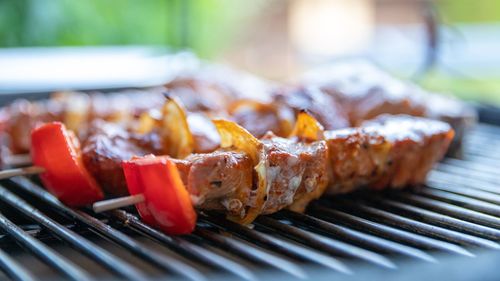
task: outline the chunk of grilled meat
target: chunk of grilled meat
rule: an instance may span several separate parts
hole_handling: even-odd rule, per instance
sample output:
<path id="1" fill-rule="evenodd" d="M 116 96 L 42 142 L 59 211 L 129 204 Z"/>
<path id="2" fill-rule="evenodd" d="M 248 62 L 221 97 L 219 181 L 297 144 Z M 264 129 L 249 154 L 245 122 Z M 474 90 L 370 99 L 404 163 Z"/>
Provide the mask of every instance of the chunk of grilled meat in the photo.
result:
<path id="1" fill-rule="evenodd" d="M 331 194 L 344 193 L 363 187 L 377 189 L 388 188 L 399 188 L 410 185 L 415 185 L 423 183 L 427 174 L 436 162 L 444 156 L 453 137 L 454 133 L 450 126 L 443 122 L 404 115 L 395 116 L 383 115 L 374 120 L 364 122 L 360 128 L 352 128 L 326 132 L 325 137 L 328 144 L 331 169 L 329 188 L 327 192 Z"/>
<path id="2" fill-rule="evenodd" d="M 81 135 L 86 133 L 91 123 L 95 120 L 103 120 L 111 122 L 127 122 L 138 116 L 143 112 L 160 107 L 164 103 L 164 98 L 161 93 L 161 89 L 151 89 L 142 91 L 124 91 L 118 94 L 112 94 L 106 95 L 97 93 L 89 94 L 77 92 L 55 93 L 52 98 L 46 100 L 36 101 L 18 100 L 11 104 L 1 109 L 1 115 L 6 117 L 2 121 L 8 141 L 8 146 L 13 154 L 29 152 L 30 146 L 30 132 L 36 125 L 44 122 L 57 121 L 64 122 L 68 129 L 76 131 Z"/>
<path id="3" fill-rule="evenodd" d="M 267 197 L 264 204 L 261 208 L 261 213 L 266 214 L 275 212 L 283 208 L 288 207 L 300 211 L 312 200 L 320 197 L 328 183 L 328 149 L 325 141 L 320 141 L 309 143 L 302 143 L 287 139 L 277 137 L 270 133 L 262 139 L 264 149 L 263 154 L 265 158 L 267 185 Z M 200 209 L 219 209 L 238 217 L 244 217 L 247 208 L 254 205 L 255 175 L 253 161 L 242 152 L 220 149 L 209 153 L 193 154 L 184 159 L 172 159 L 176 164 L 179 170 L 183 181 Z M 89 137 L 82 144 L 82 149 L 84 164 L 108 194 L 119 196 L 127 194 L 126 184 L 121 164 L 122 160 L 127 160 L 135 156 L 141 156 L 152 153 L 158 154 L 162 147 L 159 137 L 153 133 L 145 135 L 139 135 L 128 132 L 116 124 L 100 122 L 95 122 Z"/>
<path id="4" fill-rule="evenodd" d="M 161 140 L 158 134 L 152 133 L 144 135 L 140 135 L 129 132 L 119 125 L 98 120 L 93 122 L 87 138 L 82 141 L 82 156 L 84 164 L 89 171 L 100 184 L 107 194 L 115 196 L 124 196 L 128 194 L 124 173 L 120 163 L 124 160 L 128 160 L 134 156 L 143 156 L 147 154 L 155 153 L 160 154 L 162 150 Z"/>
<path id="5" fill-rule="evenodd" d="M 450 151 L 455 155 L 460 155 L 460 148 L 465 131 L 476 122 L 477 114 L 472 107 L 451 97 L 440 94 L 427 92 L 413 83 L 397 79 L 371 64 L 361 61 L 348 61 L 325 66 L 313 70 L 305 74 L 301 83 L 310 86 L 317 86 L 333 97 L 348 114 L 351 126 L 360 126 L 365 120 L 369 120 L 381 114 L 404 114 L 440 120 L 449 123 L 456 132 Z"/>
<path id="6" fill-rule="evenodd" d="M 267 191 L 267 196 L 261 213 L 268 214 L 276 212 L 285 207 L 289 207 L 293 210 L 301 212 L 305 209 L 309 202 L 320 197 L 323 193 L 328 183 L 328 148 L 326 142 L 322 140 L 309 143 L 299 142 L 293 140 L 277 137 L 271 133 L 267 133 L 262 140 L 264 146 L 268 184 Z"/>

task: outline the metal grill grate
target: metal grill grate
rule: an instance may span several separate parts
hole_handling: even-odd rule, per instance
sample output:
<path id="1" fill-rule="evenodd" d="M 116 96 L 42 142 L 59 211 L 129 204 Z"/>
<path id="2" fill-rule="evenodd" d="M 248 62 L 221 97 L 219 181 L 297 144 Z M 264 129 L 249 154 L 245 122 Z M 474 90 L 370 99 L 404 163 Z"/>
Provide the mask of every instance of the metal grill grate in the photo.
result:
<path id="1" fill-rule="evenodd" d="M 60 203 L 31 179 L 20 177 L 2 182 L 0 186 L 0 267 L 6 276 L 20 280 L 63 278 L 78 280 L 113 278 L 136 280 L 166 276 L 191 280 L 205 280 L 212 276 L 226 276 L 248 280 L 258 280 L 265 271 L 277 272 L 290 278 L 310 278 L 312 268 L 340 275 L 354 275 L 363 267 L 394 271 L 404 262 L 439 263 L 444 254 L 472 258 L 481 250 L 498 250 L 500 245 L 500 194 L 498 166 L 500 162 L 500 127 L 480 124 L 466 139 L 463 159 L 447 158 L 431 172 L 427 186 L 419 189 L 376 193 L 366 191 L 334 198 L 324 198 L 313 204 L 305 215 L 285 210 L 271 216 L 259 217 L 251 229 L 226 220 L 216 213 L 201 213 L 197 229 L 192 235 L 177 237 L 168 236 L 142 223 L 132 209 L 114 211 L 97 216 L 88 210 L 73 210 Z"/>

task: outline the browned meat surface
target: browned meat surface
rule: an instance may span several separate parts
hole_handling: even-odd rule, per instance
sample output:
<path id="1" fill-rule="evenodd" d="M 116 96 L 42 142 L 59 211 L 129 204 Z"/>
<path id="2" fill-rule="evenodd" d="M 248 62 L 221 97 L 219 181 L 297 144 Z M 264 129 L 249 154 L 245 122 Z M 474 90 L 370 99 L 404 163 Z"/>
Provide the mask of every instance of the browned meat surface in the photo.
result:
<path id="1" fill-rule="evenodd" d="M 237 102 L 231 105 L 229 113 L 232 120 L 243 127 L 256 137 L 259 138 L 263 137 L 269 131 L 279 136 L 287 136 L 290 132 L 294 119 L 294 112 L 285 108 L 274 104 L 262 103 L 254 101 L 250 101 L 246 100 Z"/>
<path id="2" fill-rule="evenodd" d="M 4 115 L 2 127 L 5 131 L 6 141 L 11 152 L 15 154 L 28 152 L 30 148 L 30 131 L 38 124 L 51 121 L 60 120 L 62 115 L 62 106 L 58 103 L 49 100 L 38 103 L 32 103 L 26 100 L 18 100 L 8 106 L 9 107 L 2 108 L 2 115 Z"/>
<path id="3" fill-rule="evenodd" d="M 414 116 L 423 116 L 425 112 L 425 108 L 421 94 L 422 90 L 414 85 L 397 79 L 371 65 L 360 62 L 356 63 L 340 63 L 314 70 L 306 74 L 304 83 L 307 85 L 316 85 L 337 100 L 338 103 L 347 111 L 351 126 L 358 126 L 365 120 L 371 119 L 381 114 L 406 114 Z"/>
<path id="4" fill-rule="evenodd" d="M 215 209 L 224 210 L 233 215 L 239 216 L 244 212 L 244 208 L 249 202 L 253 179 L 253 167 L 251 159 L 243 153 L 231 151 L 220 151 L 203 154 L 194 154 L 183 160 L 173 159 L 179 170 L 184 183 L 199 208 L 204 209 Z"/>
<path id="5" fill-rule="evenodd" d="M 8 146 L 13 154 L 22 153 L 27 153 L 30 148 L 30 131 L 38 124 L 53 121 L 59 121 L 64 122 L 69 129 L 77 131 L 81 134 L 85 134 L 88 127 L 94 120 L 99 119 L 114 122 L 125 122 L 137 116 L 141 113 L 148 110 L 160 107 L 164 103 L 164 99 L 159 89 L 152 89 L 143 91 L 125 91 L 121 93 L 107 95 L 95 93 L 96 94 L 89 94 L 73 92 L 71 93 L 56 93 L 51 99 L 39 101 L 18 100 L 8 106 L 4 107 L 1 114 L 6 116 L 3 121 L 6 134 L 8 138 Z"/>
<path id="6" fill-rule="evenodd" d="M 125 178 L 121 165 L 121 161 L 130 159 L 134 156 L 142 156 L 153 153 L 161 153 L 162 146 L 158 135 L 150 134 L 140 136 L 129 132 L 115 124 L 100 122 L 94 122 L 88 136 L 82 143 L 82 156 L 85 166 L 100 184 L 106 193 L 115 196 L 122 196 L 128 194 Z"/>
<path id="7" fill-rule="evenodd" d="M 198 153 L 204 153 L 211 152 L 215 150 L 219 147 L 220 141 L 220 137 L 215 127 L 210 118 L 206 114 L 202 113 L 189 113 L 187 117 L 188 125 L 194 139 L 195 146 L 194 150 Z"/>
<path id="8" fill-rule="evenodd" d="M 470 106 L 453 98 L 434 93 L 427 92 L 410 82 L 400 80 L 386 73 L 373 65 L 363 62 L 357 61 L 338 63 L 319 68 L 308 73 L 304 76 L 302 84 L 311 85 L 316 85 L 335 98 L 348 113 L 351 126 L 357 126 L 370 119 L 382 114 L 405 114 L 415 116 L 421 116 L 448 122 L 457 133 L 449 150 L 455 155 L 459 155 L 463 137 L 468 128 L 476 122 L 477 112 Z"/>
<path id="9" fill-rule="evenodd" d="M 341 128 L 349 127 L 349 121 L 346 112 L 341 108 L 339 103 L 334 98 L 323 91 L 320 88 L 314 87 L 301 87 L 293 89 L 283 90 L 275 94 L 273 102 L 283 107 L 291 108 L 296 116 L 301 110 L 306 110 L 321 123 L 326 130 L 333 130 Z"/>
<path id="10" fill-rule="evenodd" d="M 328 149 L 325 141 L 319 141 L 311 143 L 303 143 L 277 137 L 270 133 L 263 138 L 266 161 L 267 181 L 268 181 L 267 192 L 267 197 L 261 212 L 264 214 L 270 214 L 286 207 L 290 207 L 294 210 L 302 212 L 309 202 L 320 197 L 327 185 L 328 177 L 327 169 L 328 163 Z"/>
<path id="11" fill-rule="evenodd" d="M 326 132 L 326 138 L 330 152 L 330 163 L 331 167 L 330 182 L 328 192 L 333 194 L 348 192 L 361 187 L 367 187 L 377 189 L 388 187 L 399 188 L 409 185 L 415 185 L 423 183 L 427 174 L 436 162 L 444 156 L 453 137 L 453 131 L 449 125 L 443 122 L 402 115 L 398 116 L 383 115 L 374 120 L 363 123 L 362 128 L 352 128 Z"/>

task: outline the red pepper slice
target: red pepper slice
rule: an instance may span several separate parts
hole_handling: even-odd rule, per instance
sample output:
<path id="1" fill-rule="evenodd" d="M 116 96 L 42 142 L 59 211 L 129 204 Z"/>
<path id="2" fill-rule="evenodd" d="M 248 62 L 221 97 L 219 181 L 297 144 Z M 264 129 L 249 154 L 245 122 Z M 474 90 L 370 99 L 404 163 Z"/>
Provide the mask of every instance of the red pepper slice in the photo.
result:
<path id="1" fill-rule="evenodd" d="M 131 195 L 139 194 L 143 194 L 145 198 L 145 202 L 137 204 L 136 207 L 144 222 L 160 229 L 166 233 L 175 235 L 191 233 L 194 229 L 197 216 L 190 198 L 190 196 L 182 181 L 179 173 L 175 164 L 166 157 L 160 157 L 148 156 L 146 157 L 133 159 L 129 161 L 124 161 L 122 165 L 125 173 L 128 188 Z"/>
<path id="2" fill-rule="evenodd" d="M 85 167 L 82 160 L 79 141 L 75 136 L 72 131 L 67 130 L 63 123 L 57 122 L 46 123 L 34 129 L 31 134 L 31 154 L 34 165 L 42 167 L 46 170 L 40 177 L 45 187 L 61 201 L 67 205 L 77 207 L 87 205 L 103 199 L 103 193 L 101 189 Z"/>

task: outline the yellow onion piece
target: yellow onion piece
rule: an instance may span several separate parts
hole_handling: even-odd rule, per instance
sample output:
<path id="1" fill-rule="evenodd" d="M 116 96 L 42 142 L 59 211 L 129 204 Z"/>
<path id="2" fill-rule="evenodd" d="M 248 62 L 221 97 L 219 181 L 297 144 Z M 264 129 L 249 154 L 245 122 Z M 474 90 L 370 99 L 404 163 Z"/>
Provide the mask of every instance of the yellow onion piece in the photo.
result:
<path id="1" fill-rule="evenodd" d="M 149 133 L 155 128 L 157 124 L 157 120 L 154 118 L 152 116 L 149 112 L 143 112 L 139 117 L 137 124 L 135 128 L 135 132 L 141 134 L 145 134 Z"/>
<path id="2" fill-rule="evenodd" d="M 246 225 L 251 223 L 261 214 L 263 205 L 264 205 L 267 192 L 267 163 L 263 158 L 254 168 L 257 175 L 257 188 L 254 192 L 255 199 L 254 201 L 254 205 L 247 209 L 244 217 L 233 216 L 229 216 L 227 218 L 240 224 Z"/>
<path id="3" fill-rule="evenodd" d="M 297 116 L 297 120 L 290 136 L 291 137 L 296 137 L 299 141 L 310 142 L 324 139 L 324 129 L 322 125 L 311 115 L 305 111 L 301 111 Z"/>
<path id="4" fill-rule="evenodd" d="M 165 146 L 165 152 L 172 157 L 180 159 L 184 158 L 192 153 L 194 149 L 194 140 L 187 122 L 187 117 L 184 109 L 176 99 L 172 97 L 167 97 L 167 100 L 162 109 L 162 118 L 161 125 L 162 135 Z"/>
<path id="5" fill-rule="evenodd" d="M 259 215 L 265 202 L 265 198 L 267 193 L 267 163 L 265 155 L 263 155 L 263 144 L 245 129 L 232 121 L 218 119 L 213 121 L 221 137 L 221 147 L 226 148 L 231 148 L 245 152 L 252 160 L 255 166 L 254 169 L 257 176 L 257 187 L 254 191 L 255 200 L 253 206 L 249 207 L 244 217 L 230 216 L 228 218 L 241 224 L 250 224 Z M 236 197 L 241 196 L 237 194 Z"/>
<path id="6" fill-rule="evenodd" d="M 69 130 L 74 131 L 79 131 L 86 122 L 89 114 L 90 104 L 90 100 L 88 95 L 83 93 L 77 92 L 56 92 L 52 94 L 50 99 L 55 102 L 62 105 L 63 114 L 61 120 Z M 49 104 L 49 108 L 51 107 Z"/>
<path id="7" fill-rule="evenodd" d="M 222 148 L 232 148 L 245 152 L 252 160 L 255 166 L 259 161 L 259 154 L 262 148 L 262 143 L 249 132 L 245 129 L 239 125 L 234 122 L 222 119 L 214 119 L 213 122 L 217 130 L 220 135 Z"/>

